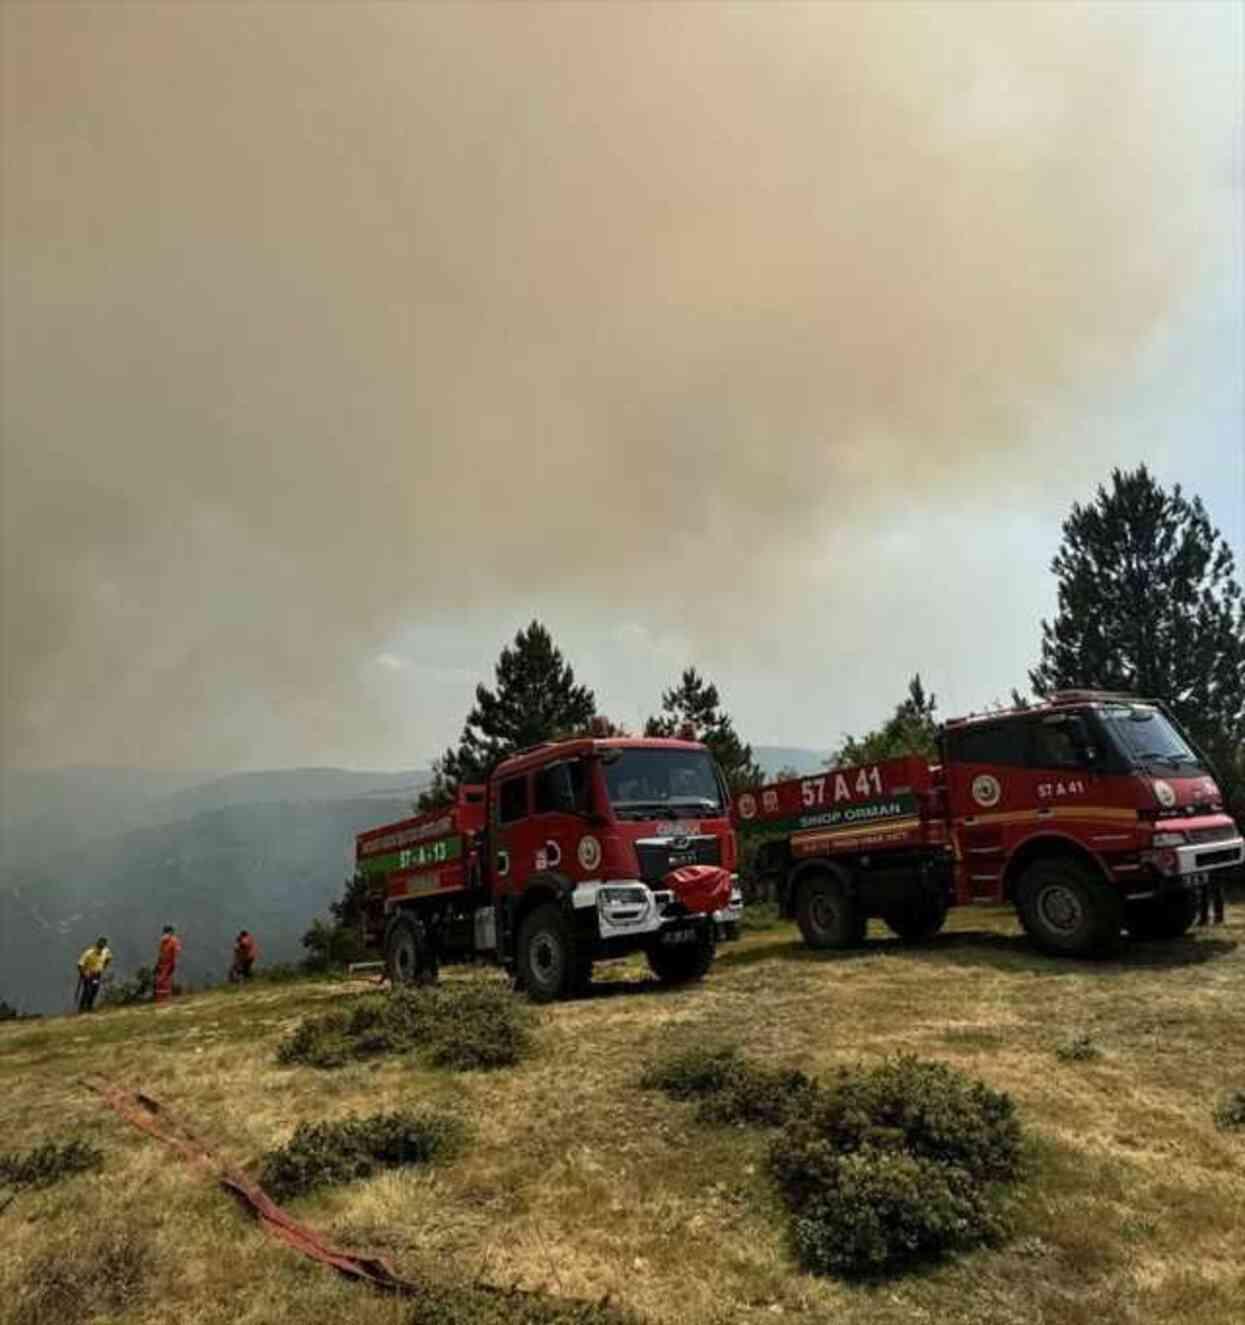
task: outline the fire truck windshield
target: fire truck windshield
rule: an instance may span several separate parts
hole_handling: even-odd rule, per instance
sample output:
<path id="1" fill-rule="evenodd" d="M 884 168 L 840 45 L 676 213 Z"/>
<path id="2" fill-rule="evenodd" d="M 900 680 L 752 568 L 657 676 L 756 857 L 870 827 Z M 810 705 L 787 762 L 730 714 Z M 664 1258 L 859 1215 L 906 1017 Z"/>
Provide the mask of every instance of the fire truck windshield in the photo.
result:
<path id="1" fill-rule="evenodd" d="M 1173 768 L 1196 770 L 1199 766 L 1198 759 L 1176 727 L 1157 709 L 1142 705 L 1108 705 L 1099 712 L 1109 737 L 1125 760 L 1133 766 L 1144 766 L 1157 763 Z"/>
<path id="2" fill-rule="evenodd" d="M 673 816 L 718 817 L 724 813 L 724 800 L 721 785 L 711 756 L 703 750 L 623 748 L 615 759 L 604 762 L 603 768 L 611 804 L 618 817 L 636 819 Z"/>

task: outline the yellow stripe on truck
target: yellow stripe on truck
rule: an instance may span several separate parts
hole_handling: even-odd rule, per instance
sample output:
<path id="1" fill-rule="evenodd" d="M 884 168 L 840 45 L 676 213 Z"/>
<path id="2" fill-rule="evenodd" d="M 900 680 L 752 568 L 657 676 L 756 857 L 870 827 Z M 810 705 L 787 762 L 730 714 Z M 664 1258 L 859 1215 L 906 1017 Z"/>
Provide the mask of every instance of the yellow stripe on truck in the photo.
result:
<path id="1" fill-rule="evenodd" d="M 966 816 L 956 821 L 957 825 L 971 827 L 1000 824 L 1036 822 L 1061 819 L 1104 819 L 1135 822 L 1140 818 L 1137 810 L 1108 806 L 1065 806 L 1031 810 Z"/>

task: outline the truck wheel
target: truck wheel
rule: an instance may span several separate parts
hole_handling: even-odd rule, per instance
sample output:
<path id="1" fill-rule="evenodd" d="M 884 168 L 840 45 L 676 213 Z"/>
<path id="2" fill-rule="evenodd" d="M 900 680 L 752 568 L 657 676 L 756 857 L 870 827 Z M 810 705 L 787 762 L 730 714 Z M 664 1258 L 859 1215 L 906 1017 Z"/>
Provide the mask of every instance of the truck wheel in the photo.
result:
<path id="1" fill-rule="evenodd" d="M 656 942 L 646 951 L 647 959 L 651 970 L 658 980 L 669 985 L 684 984 L 700 980 L 706 975 L 714 960 L 716 949 L 712 934 L 706 934 L 692 944 L 662 945 Z"/>
<path id="2" fill-rule="evenodd" d="M 892 932 L 904 942 L 920 942 L 931 938 L 941 930 L 946 919 L 947 909 L 945 899 L 923 893 L 914 896 L 901 905 L 890 907 L 883 911 L 883 919 Z"/>
<path id="3" fill-rule="evenodd" d="M 1024 871 L 1016 888 L 1017 907 L 1022 926 L 1037 946 L 1052 954 L 1079 957 L 1106 955 L 1118 945 L 1124 917 L 1122 901 L 1088 866 L 1073 858 L 1053 857 L 1036 861 Z"/>
<path id="4" fill-rule="evenodd" d="M 516 950 L 516 973 L 519 983 L 533 1003 L 546 1003 L 571 993 L 584 974 L 584 964 L 579 960 L 571 928 L 561 909 L 554 903 L 545 903 L 536 907 L 524 918 L 520 926 Z"/>
<path id="5" fill-rule="evenodd" d="M 438 965 L 424 926 L 412 917 L 400 916 L 391 923 L 385 941 L 385 956 L 386 972 L 393 986 L 410 984 L 421 985 L 436 984 L 438 976 Z"/>
<path id="6" fill-rule="evenodd" d="M 819 872 L 803 878 L 798 885 L 796 919 L 806 944 L 813 949 L 844 948 L 857 945 L 863 941 L 867 919 L 847 892 L 842 880 L 829 872 Z"/>
<path id="7" fill-rule="evenodd" d="M 1198 913 L 1198 900 L 1195 892 L 1182 892 L 1160 897 L 1125 903 L 1124 924 L 1133 938 L 1139 940 L 1166 940 L 1178 938 L 1185 934 Z"/>

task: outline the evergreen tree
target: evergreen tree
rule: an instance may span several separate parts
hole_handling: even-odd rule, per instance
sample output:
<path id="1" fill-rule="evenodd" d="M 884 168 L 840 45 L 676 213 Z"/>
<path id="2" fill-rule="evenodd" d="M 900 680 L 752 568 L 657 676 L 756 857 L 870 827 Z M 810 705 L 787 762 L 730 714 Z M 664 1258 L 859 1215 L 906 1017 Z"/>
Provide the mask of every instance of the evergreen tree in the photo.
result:
<path id="1" fill-rule="evenodd" d="M 1175 715 L 1216 763 L 1229 797 L 1245 791 L 1245 608 L 1231 552 L 1197 497 L 1187 501 L 1177 484 L 1169 494 L 1142 465 L 1136 472 L 1113 471 L 1110 491 L 1101 485 L 1091 506 L 1074 505 L 1063 525 L 1063 541 L 1051 567 L 1058 580 L 1058 614 L 1052 622 L 1042 621 L 1042 661 L 1029 675 L 1035 692 L 1043 697 L 1058 689 L 1083 686 L 1121 691 L 1167 701 Z"/>
<path id="2" fill-rule="evenodd" d="M 503 648 L 495 668 L 496 690 L 491 690 L 481 684 L 476 687 L 476 703 L 468 715 L 457 748 L 448 749 L 433 765 L 433 781 L 417 803 L 422 812 L 450 803 L 459 784 L 482 782 L 496 764 L 518 750 L 586 728 L 595 714 L 595 697 L 590 689 L 576 685 L 572 668 L 565 662 L 546 628 L 536 620 L 517 634 L 511 647 Z"/>
<path id="3" fill-rule="evenodd" d="M 937 751 L 936 696 L 926 693 L 918 672 L 910 679 L 907 697 L 897 706 L 893 715 L 884 725 L 860 738 L 847 736 L 842 747 L 827 761 L 827 767 L 832 768 L 869 764 L 909 755 L 935 756 Z"/>
<path id="4" fill-rule="evenodd" d="M 363 872 L 358 871 L 345 881 L 341 898 L 329 904 L 329 910 L 336 924 L 344 927 L 357 929 L 361 927 L 368 911 L 371 898 L 367 877 Z"/>
<path id="5" fill-rule="evenodd" d="M 717 687 L 705 681 L 693 666 L 683 672 L 678 686 L 663 693 L 661 714 L 647 719 L 645 736 L 666 737 L 686 736 L 706 745 L 714 755 L 733 794 L 743 788 L 759 786 L 764 780 L 762 771 L 752 758 L 752 748 L 740 739 L 729 716 L 721 711 Z"/>

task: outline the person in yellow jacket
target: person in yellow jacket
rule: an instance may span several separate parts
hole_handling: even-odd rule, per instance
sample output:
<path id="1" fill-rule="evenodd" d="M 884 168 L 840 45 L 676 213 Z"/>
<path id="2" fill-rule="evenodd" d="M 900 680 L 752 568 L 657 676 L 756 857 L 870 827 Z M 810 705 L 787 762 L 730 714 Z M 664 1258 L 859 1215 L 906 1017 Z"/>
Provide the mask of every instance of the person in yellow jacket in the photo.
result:
<path id="1" fill-rule="evenodd" d="M 78 1012 L 88 1012 L 93 1010 L 104 973 L 113 959 L 105 937 L 100 937 L 95 944 L 85 950 L 80 957 L 78 963 L 79 982 L 78 989 Z"/>

